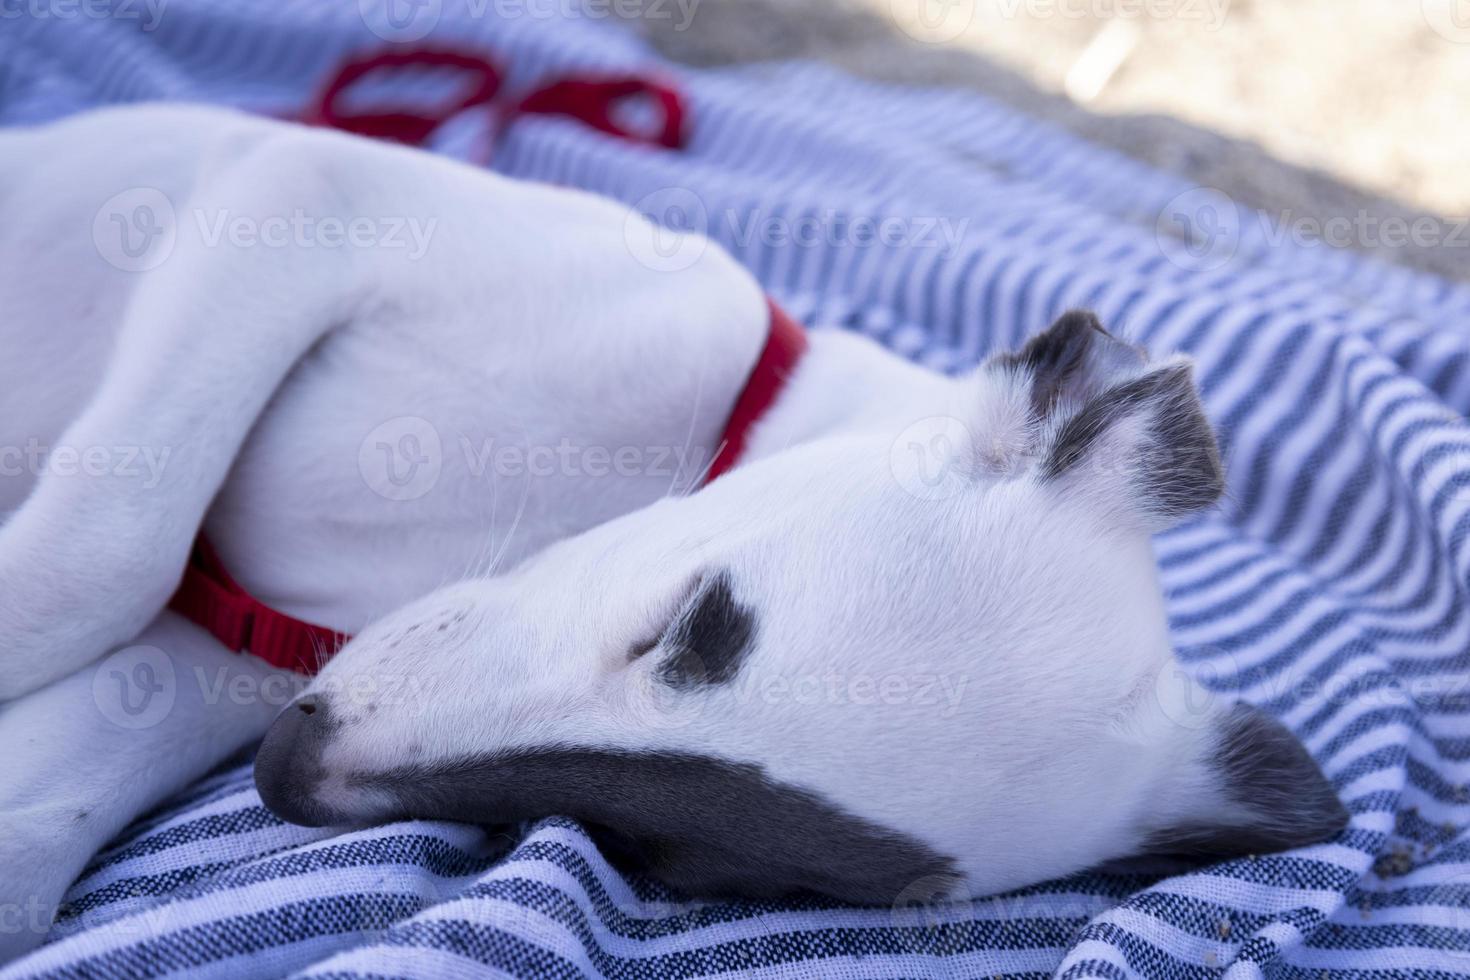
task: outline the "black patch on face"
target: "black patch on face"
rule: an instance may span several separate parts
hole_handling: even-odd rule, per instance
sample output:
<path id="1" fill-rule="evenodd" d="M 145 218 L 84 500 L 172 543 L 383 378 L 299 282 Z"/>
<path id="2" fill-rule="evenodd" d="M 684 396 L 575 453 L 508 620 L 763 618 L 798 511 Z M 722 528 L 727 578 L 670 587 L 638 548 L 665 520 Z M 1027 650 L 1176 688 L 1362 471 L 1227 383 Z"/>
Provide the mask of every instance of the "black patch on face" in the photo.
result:
<path id="1" fill-rule="evenodd" d="M 1128 461 L 1134 486 L 1145 496 L 1154 512 L 1169 518 L 1181 517 L 1214 504 L 1224 491 L 1224 475 L 1214 434 L 1196 393 L 1189 366 L 1168 367 L 1115 387 L 1094 398 L 1062 425 L 1041 471 L 1044 479 L 1054 479 L 1080 465 L 1112 427 L 1130 416 L 1146 416 L 1148 434 L 1135 448 L 1135 458 Z"/>
<path id="2" fill-rule="evenodd" d="M 1218 730 L 1219 742 L 1211 764 L 1217 781 L 1229 798 L 1250 812 L 1247 823 L 1212 823 L 1204 819 L 1155 832 L 1144 843 L 1148 858 L 1112 862 L 1108 870 L 1145 869 L 1152 863 L 1163 873 L 1176 873 L 1182 867 L 1229 858 L 1276 852 L 1323 842 L 1338 835 L 1348 823 L 1349 814 L 1310 755 L 1285 727 L 1254 707 L 1238 704 L 1223 718 Z"/>
<path id="3" fill-rule="evenodd" d="M 726 683 L 735 677 L 754 642 L 756 625 L 753 613 L 735 600 L 728 572 L 721 572 L 706 580 L 665 634 L 661 643 L 669 651 L 657 671 L 661 681 L 677 689 L 689 689 L 701 686 Z"/>
<path id="4" fill-rule="evenodd" d="M 352 777 L 349 782 L 390 793 L 401 805 L 400 817 L 501 824 L 560 814 L 589 823 L 626 860 L 632 860 L 670 886 L 701 896 L 738 895 L 768 899 L 806 889 L 855 903 L 888 904 L 917 879 L 937 875 L 957 878 L 952 861 L 912 838 L 847 813 L 814 793 L 770 779 L 760 766 L 692 754 L 635 752 L 613 749 L 558 748 L 468 758 L 454 763 L 406 767 L 389 773 Z"/>

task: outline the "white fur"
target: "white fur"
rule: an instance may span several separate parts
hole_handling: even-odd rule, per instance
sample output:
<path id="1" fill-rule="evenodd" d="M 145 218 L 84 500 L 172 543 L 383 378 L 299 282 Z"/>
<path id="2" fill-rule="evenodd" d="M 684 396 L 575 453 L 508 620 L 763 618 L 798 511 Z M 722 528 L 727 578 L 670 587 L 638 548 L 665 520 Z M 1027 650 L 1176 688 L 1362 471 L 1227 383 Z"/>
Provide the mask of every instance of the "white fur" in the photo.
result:
<path id="1" fill-rule="evenodd" d="M 325 756 L 330 771 L 396 766 L 412 743 L 429 759 L 548 743 L 694 751 L 750 763 L 955 857 L 973 892 L 1001 890 L 1129 852 L 1154 825 L 1220 804 L 1196 771 L 1209 741 L 1154 694 L 1171 654 L 1145 521 L 1118 520 L 1128 492 L 1118 481 L 1054 488 L 1027 472 L 1041 435 L 1027 418 L 1024 379 L 988 369 L 955 381 L 920 370 L 853 336 L 820 331 L 789 389 L 756 431 L 744 466 L 691 497 L 669 497 L 677 481 L 646 452 L 638 474 L 596 478 L 582 460 L 539 477 L 499 471 L 482 449 L 572 446 L 678 451 L 706 463 L 765 335 L 766 313 L 757 284 L 716 246 L 676 275 L 636 261 L 651 227 L 615 204 L 576 192 L 510 181 L 412 151 L 210 109 L 148 107 L 105 111 L 0 139 L 0 444 L 149 451 L 161 467 L 88 476 L 0 475 L 0 664 L 0 744 L 27 746 L 0 763 L 0 907 L 35 902 L 52 909 L 84 858 L 134 816 L 260 733 L 290 695 L 212 701 L 197 679 L 231 670 L 259 685 L 269 673 L 161 610 L 201 523 L 236 577 L 262 599 L 294 615 L 360 635 L 312 684 L 373 706 Z M 672 698 L 628 650 L 662 630 L 696 574 L 725 567 L 760 620 L 760 643 L 733 684 Z M 431 233 L 414 249 L 271 247 L 210 240 L 220 212 L 259 223 L 301 208 L 318 215 L 411 220 Z M 163 648 L 180 677 L 176 708 L 145 731 L 117 730 L 97 714 L 91 663 L 132 642 Z M 177 244 L 157 269 L 127 273 L 102 261 L 90 230 L 103 202 L 132 187 L 158 188 L 177 212 Z M 442 439 L 437 482 L 414 500 L 387 499 L 363 473 L 385 424 L 390 455 L 403 416 L 426 420 Z M 959 419 L 969 439 L 939 461 L 904 447 L 905 432 L 931 416 Z M 929 497 L 913 492 L 916 466 L 962 465 L 963 489 Z M 339 781 L 326 786 L 334 804 L 372 816 L 375 800 Z M 0 961 L 40 940 L 37 929 L 0 932 Z"/>

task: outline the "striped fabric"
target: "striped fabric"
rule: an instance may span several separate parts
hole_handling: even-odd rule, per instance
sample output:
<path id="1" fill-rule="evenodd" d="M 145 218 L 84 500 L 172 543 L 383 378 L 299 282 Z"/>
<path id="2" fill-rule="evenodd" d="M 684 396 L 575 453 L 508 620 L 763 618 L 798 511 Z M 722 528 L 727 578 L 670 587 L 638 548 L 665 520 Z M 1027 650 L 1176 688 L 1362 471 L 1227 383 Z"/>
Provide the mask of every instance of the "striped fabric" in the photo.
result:
<path id="1" fill-rule="evenodd" d="M 1470 608 L 1470 291 L 1455 284 L 1278 236 L 1265 218 L 970 93 L 883 88 L 804 63 L 692 72 L 664 64 L 631 33 L 568 0 L 422 0 L 390 24 L 375 2 L 171 0 L 151 25 L 145 0 L 117 0 L 106 17 L 98 5 L 49 3 L 0 22 L 0 122 L 46 120 L 102 103 L 162 97 L 226 102 L 279 112 L 298 106 L 334 62 L 423 17 L 438 18 L 431 39 L 477 42 L 511 67 L 515 86 L 570 67 L 661 69 L 680 78 L 692 98 L 697 135 L 686 153 L 641 150 L 556 119 L 524 119 L 499 148 L 493 166 L 510 174 L 591 188 L 716 237 L 807 322 L 867 332 L 914 359 L 953 372 L 1021 339 L 1070 306 L 1088 306 L 1154 349 L 1191 352 L 1229 461 L 1230 499 L 1219 511 L 1157 540 L 1180 662 L 1223 698 L 1247 698 L 1283 719 L 1319 759 L 1354 815 L 1338 841 L 1162 880 L 1087 875 L 973 903 L 937 904 L 919 890 L 893 908 L 848 908 L 809 898 L 776 904 L 694 902 L 614 870 L 575 823 L 555 818 L 515 832 L 414 822 L 335 836 L 281 824 L 263 810 L 241 759 L 131 828 L 84 871 L 48 944 L 0 976 L 478 976 L 1029 977 L 1445 977 L 1470 974 Z M 435 148 L 463 153 L 473 134 L 461 127 Z"/>

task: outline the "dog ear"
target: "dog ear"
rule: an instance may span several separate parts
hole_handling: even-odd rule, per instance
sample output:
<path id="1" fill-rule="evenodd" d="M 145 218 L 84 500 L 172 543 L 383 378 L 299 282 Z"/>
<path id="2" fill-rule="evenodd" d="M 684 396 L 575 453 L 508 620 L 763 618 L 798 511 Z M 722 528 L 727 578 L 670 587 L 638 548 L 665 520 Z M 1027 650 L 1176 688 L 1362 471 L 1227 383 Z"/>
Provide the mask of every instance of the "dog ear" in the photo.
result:
<path id="1" fill-rule="evenodd" d="M 1324 842 L 1342 832 L 1350 816 L 1312 757 L 1285 727 L 1256 708 L 1239 703 L 1223 711 L 1200 733 L 1199 752 L 1167 779 L 1156 795 L 1152 826 L 1146 828 L 1139 855 L 1108 862 L 1098 870 L 1127 873 L 1173 873 L 1208 862 L 1276 852 Z"/>
<path id="2" fill-rule="evenodd" d="M 1190 362 L 1181 358 L 1095 393 L 1078 410 L 1057 422 L 1042 456 L 1040 479 L 1072 492 L 1082 493 L 1119 515 L 1119 520 L 1135 520 L 1151 533 L 1165 530 L 1185 517 L 1215 504 L 1224 493 L 1224 473 L 1215 436 L 1199 398 Z"/>
<path id="3" fill-rule="evenodd" d="M 987 363 L 988 370 L 1002 372 L 1012 383 L 1011 392 L 1029 404 L 1030 429 L 1039 434 L 1029 451 L 1040 457 L 1040 479 L 1068 491 L 1086 495 L 1153 533 L 1168 528 L 1185 516 L 1215 503 L 1223 493 L 1224 477 L 1214 434 L 1199 400 L 1190 363 L 1182 358 L 1151 365 L 1146 352 L 1111 335 L 1090 312 L 1072 311 L 1026 343 L 1020 351 L 996 356 Z"/>
<path id="4" fill-rule="evenodd" d="M 1117 338 L 1104 329 L 1095 315 L 1086 311 L 1072 311 L 1065 314 L 1045 331 L 1032 337 L 1019 351 L 997 355 L 988 362 L 990 369 L 1013 373 L 1029 388 L 1031 413 L 1036 420 L 1045 420 L 1057 413 L 1073 411 L 1110 386 L 1140 375 L 1148 361 L 1144 351 Z"/>

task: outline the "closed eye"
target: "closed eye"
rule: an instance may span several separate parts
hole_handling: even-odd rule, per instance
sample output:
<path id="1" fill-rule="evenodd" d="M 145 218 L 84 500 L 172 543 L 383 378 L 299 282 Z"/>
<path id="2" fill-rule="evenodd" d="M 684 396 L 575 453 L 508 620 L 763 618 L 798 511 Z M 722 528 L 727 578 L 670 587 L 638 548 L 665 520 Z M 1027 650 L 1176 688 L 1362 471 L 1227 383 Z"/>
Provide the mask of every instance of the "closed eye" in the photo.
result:
<path id="1" fill-rule="evenodd" d="M 632 645 L 628 653 L 628 660 L 631 662 L 641 658 L 658 647 L 661 641 L 661 636 L 648 640 L 640 641 Z"/>
<path id="2" fill-rule="evenodd" d="M 674 688 L 689 689 L 725 683 L 733 679 L 753 646 L 756 632 L 756 617 L 753 610 L 737 601 L 729 572 L 721 571 L 702 580 L 697 592 L 688 602 L 661 639 L 661 643 L 668 648 L 668 655 L 658 668 L 659 680 Z"/>
<path id="3" fill-rule="evenodd" d="M 701 592 L 706 577 L 704 573 L 698 573 L 690 578 L 685 585 L 674 594 L 675 601 L 664 606 L 664 610 L 657 620 L 657 634 L 649 635 L 631 645 L 627 655 L 628 662 L 636 661 L 659 647 L 677 622 L 683 617 L 690 604 Z"/>

